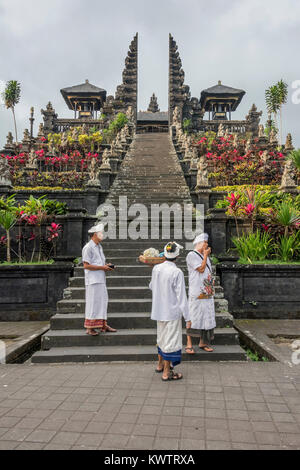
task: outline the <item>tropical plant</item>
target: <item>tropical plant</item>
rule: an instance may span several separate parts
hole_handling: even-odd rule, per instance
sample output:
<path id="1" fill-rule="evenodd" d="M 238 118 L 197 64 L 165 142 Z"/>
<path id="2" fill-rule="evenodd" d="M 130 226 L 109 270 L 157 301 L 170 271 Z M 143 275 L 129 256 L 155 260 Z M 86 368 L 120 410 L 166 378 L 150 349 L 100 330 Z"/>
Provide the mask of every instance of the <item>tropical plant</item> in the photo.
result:
<path id="1" fill-rule="evenodd" d="M 279 257 L 282 261 L 287 262 L 292 261 L 296 254 L 299 258 L 300 242 L 300 238 L 299 234 L 300 232 L 297 232 L 287 237 L 285 236 L 280 237 L 277 244 L 276 245 L 276 252 Z"/>
<path id="2" fill-rule="evenodd" d="M 7 82 L 4 92 L 2 93 L 2 97 L 4 102 L 7 109 L 11 109 L 13 116 L 15 130 L 15 134 L 16 142 L 18 141 L 17 130 L 16 120 L 15 115 L 15 106 L 19 103 L 21 94 L 21 86 L 19 82 L 14 80 L 11 80 Z"/>
<path id="3" fill-rule="evenodd" d="M 240 237 L 233 237 L 232 241 L 238 252 L 240 258 L 247 261 L 251 264 L 255 261 L 262 261 L 266 259 L 271 253 L 273 249 L 273 241 L 270 235 L 266 232 L 263 233 L 259 231 L 254 232 L 256 233 L 244 234 Z"/>
<path id="4" fill-rule="evenodd" d="M 12 211 L 8 210 L 1 210 L 0 213 L 0 225 L 6 232 L 6 242 L 7 258 L 7 262 L 11 262 L 11 240 L 10 231 L 17 221 L 17 217 L 16 216 Z"/>
<path id="5" fill-rule="evenodd" d="M 300 171 L 300 149 L 299 149 L 291 151 L 288 155 L 287 158 L 292 160 L 294 164 L 298 171 Z"/>
<path id="6" fill-rule="evenodd" d="M 184 132 L 189 133 L 189 132 L 191 128 L 192 123 L 191 119 L 184 118 L 183 122 L 183 126 Z"/>
<path id="7" fill-rule="evenodd" d="M 284 227 L 284 236 L 287 237 L 288 235 L 289 228 L 293 229 L 298 227 L 300 223 L 300 213 L 294 206 L 291 202 L 282 202 L 281 204 L 277 204 L 275 211 L 274 218 L 274 222 Z"/>

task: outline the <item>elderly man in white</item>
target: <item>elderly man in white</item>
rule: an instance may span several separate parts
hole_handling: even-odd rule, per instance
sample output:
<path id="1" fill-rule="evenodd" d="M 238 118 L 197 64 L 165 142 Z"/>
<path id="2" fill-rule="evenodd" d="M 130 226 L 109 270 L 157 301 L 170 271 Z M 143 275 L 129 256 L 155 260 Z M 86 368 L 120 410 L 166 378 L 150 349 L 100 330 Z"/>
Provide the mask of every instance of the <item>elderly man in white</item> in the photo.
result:
<path id="1" fill-rule="evenodd" d="M 192 343 L 192 336 L 200 339 L 199 347 L 206 352 L 214 352 L 210 344 L 214 337 L 214 328 L 216 327 L 214 297 L 214 278 L 212 274 L 212 265 L 209 256 L 212 250 L 208 245 L 208 236 L 205 232 L 196 237 L 193 243 L 195 249 L 189 252 L 186 259 L 189 276 L 189 308 L 191 320 L 191 327 L 187 329 L 187 342 L 186 353 L 191 354 L 195 353 Z"/>
<path id="2" fill-rule="evenodd" d="M 171 362 L 174 367 L 181 362 L 182 346 L 182 316 L 184 317 L 188 327 L 190 326 L 189 321 L 189 312 L 183 272 L 177 267 L 175 263 L 182 247 L 175 242 L 169 242 L 164 249 L 164 253 L 166 260 L 153 268 L 152 279 L 149 286 L 152 291 L 152 310 L 151 319 L 157 321 L 157 331 L 158 365 L 156 372 L 163 372 L 162 381 L 179 380 L 183 378 L 182 374 L 178 373 L 174 373 L 171 369 Z"/>
<path id="3" fill-rule="evenodd" d="M 105 263 L 106 261 L 101 244 L 104 234 L 104 227 L 102 223 L 90 228 L 89 232 L 91 239 L 84 247 L 82 253 L 82 259 L 85 272 L 86 299 L 85 318 L 85 322 L 84 326 L 87 330 L 87 334 L 94 336 L 100 334 L 94 329 L 99 329 L 103 332 L 116 332 L 116 330 L 107 325 L 107 318 L 108 296 L 106 285 L 106 272 L 113 271 L 113 266 Z"/>

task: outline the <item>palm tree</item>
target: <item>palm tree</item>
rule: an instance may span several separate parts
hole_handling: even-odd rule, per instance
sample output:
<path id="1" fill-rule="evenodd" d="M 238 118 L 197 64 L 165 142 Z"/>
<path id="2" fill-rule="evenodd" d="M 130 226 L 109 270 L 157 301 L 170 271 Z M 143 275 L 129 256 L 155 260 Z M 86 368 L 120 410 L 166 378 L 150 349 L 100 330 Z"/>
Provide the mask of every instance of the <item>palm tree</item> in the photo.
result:
<path id="1" fill-rule="evenodd" d="M 19 103 L 20 99 L 21 91 L 21 86 L 19 82 L 14 80 L 11 80 L 7 82 L 6 87 L 2 95 L 6 108 L 12 110 L 14 122 L 15 132 L 16 142 L 18 141 L 17 134 L 17 129 L 15 115 L 15 106 Z"/>
<path id="2" fill-rule="evenodd" d="M 273 85 L 266 90 L 265 93 L 266 104 L 268 112 L 270 115 L 274 115 L 274 119 L 276 128 L 278 129 L 277 122 L 277 114 L 280 108 L 279 103 L 279 93 L 278 89 L 276 85 Z"/>
<path id="3" fill-rule="evenodd" d="M 298 171 L 300 171 L 300 149 L 296 150 L 294 150 L 289 153 L 287 157 L 288 158 L 292 160 L 294 164 Z"/>
<path id="4" fill-rule="evenodd" d="M 282 134 L 283 130 L 282 121 L 282 107 L 285 103 L 286 105 L 288 94 L 288 85 L 281 79 L 277 84 L 279 103 L 278 101 L 279 106 L 280 116 L 280 145 L 282 145 Z"/>
<path id="5" fill-rule="evenodd" d="M 0 226 L 6 231 L 7 241 L 7 260 L 10 264 L 11 260 L 11 256 L 10 249 L 11 243 L 10 232 L 11 228 L 16 224 L 17 219 L 14 213 L 8 210 L 1 210 L 0 213 Z"/>
<path id="6" fill-rule="evenodd" d="M 288 86 L 282 79 L 274 85 L 268 88 L 265 92 L 266 104 L 269 114 L 274 115 L 275 124 L 278 129 L 277 120 L 277 116 L 278 110 L 280 113 L 280 145 L 282 145 L 282 106 L 287 102 L 288 90 Z"/>

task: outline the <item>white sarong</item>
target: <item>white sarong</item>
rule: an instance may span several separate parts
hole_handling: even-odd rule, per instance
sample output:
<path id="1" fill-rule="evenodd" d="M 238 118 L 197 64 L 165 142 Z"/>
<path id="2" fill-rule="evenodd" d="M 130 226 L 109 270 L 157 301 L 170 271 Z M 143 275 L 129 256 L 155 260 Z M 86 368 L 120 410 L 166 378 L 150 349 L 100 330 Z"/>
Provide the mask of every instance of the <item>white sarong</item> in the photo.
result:
<path id="1" fill-rule="evenodd" d="M 157 321 L 157 346 L 165 353 L 171 353 L 176 352 L 182 349 L 182 319 L 170 321 Z"/>
<path id="2" fill-rule="evenodd" d="M 85 311 L 86 327 L 89 323 L 92 327 L 96 327 L 95 320 L 107 320 L 108 295 L 107 291 L 106 284 L 101 283 L 86 285 L 86 304 Z"/>

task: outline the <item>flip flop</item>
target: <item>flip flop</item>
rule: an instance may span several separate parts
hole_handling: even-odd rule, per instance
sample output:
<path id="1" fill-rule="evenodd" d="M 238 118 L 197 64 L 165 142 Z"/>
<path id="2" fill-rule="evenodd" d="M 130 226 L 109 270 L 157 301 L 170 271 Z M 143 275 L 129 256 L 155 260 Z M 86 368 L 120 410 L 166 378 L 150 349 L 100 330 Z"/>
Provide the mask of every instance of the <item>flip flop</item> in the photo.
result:
<path id="1" fill-rule="evenodd" d="M 206 352 L 210 353 L 214 351 L 213 348 L 212 348 L 207 345 L 200 347 L 200 346 L 198 347 Z"/>
<path id="2" fill-rule="evenodd" d="M 191 348 L 189 347 L 185 347 L 185 350 L 187 354 L 191 354 L 191 355 L 195 354 L 195 352 L 192 346 Z M 191 352 L 188 352 L 189 351 Z"/>
<path id="3" fill-rule="evenodd" d="M 164 379 L 162 376 L 161 380 L 164 382 L 175 380 L 175 381 L 183 379 L 183 375 L 181 374 L 172 372 L 167 379 Z"/>

